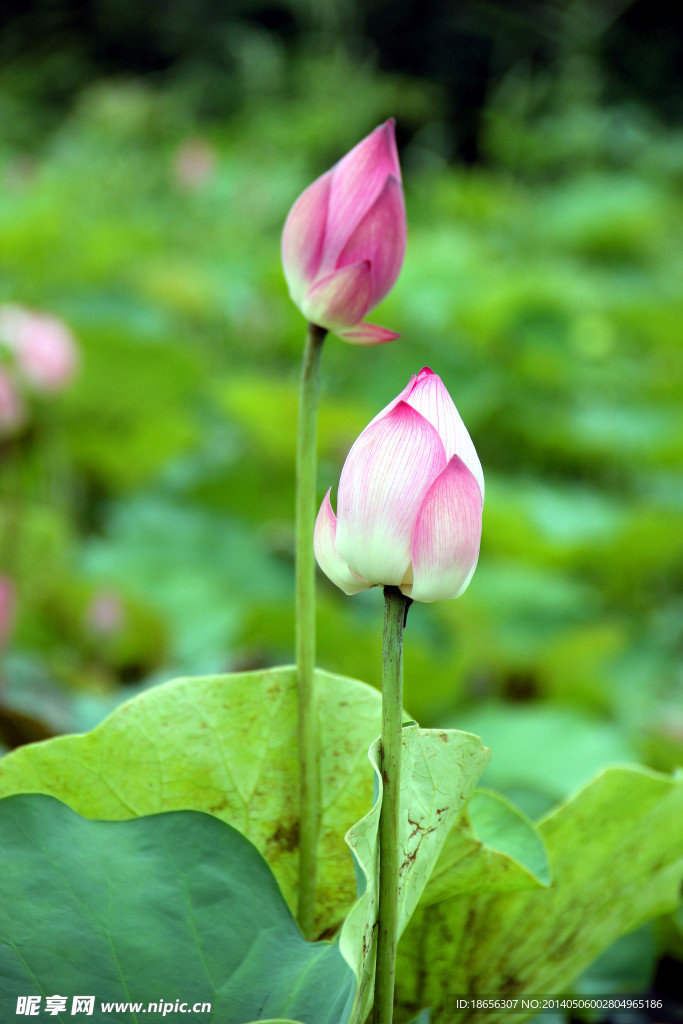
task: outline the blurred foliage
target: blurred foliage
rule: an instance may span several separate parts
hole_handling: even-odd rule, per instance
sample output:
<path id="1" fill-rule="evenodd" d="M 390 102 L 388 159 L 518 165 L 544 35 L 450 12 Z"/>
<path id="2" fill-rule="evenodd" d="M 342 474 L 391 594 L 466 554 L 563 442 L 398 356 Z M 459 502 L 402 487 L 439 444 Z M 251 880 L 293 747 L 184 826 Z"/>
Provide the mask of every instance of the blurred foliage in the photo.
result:
<path id="1" fill-rule="evenodd" d="M 470 162 L 483 159 L 482 129 L 493 94 L 508 87 L 510 76 L 525 83 L 526 107 L 530 98 L 528 87 L 533 81 L 534 102 L 558 76 L 569 100 L 601 90 L 612 104 L 633 104 L 656 113 L 672 125 L 679 123 L 682 112 L 680 19 L 677 8 L 664 0 L 485 0 L 459 0 L 457 5 L 431 0 L 257 0 L 158 0 L 152 7 L 129 0 L 5 0 L 0 11 L 0 110 L 7 135 L 31 147 L 59 122 L 81 92 L 96 78 L 150 76 L 160 89 L 173 91 L 204 117 L 223 119 L 241 109 L 245 99 L 255 94 L 271 96 L 296 90 L 296 57 L 308 53 L 335 58 L 341 47 L 361 63 L 374 63 L 384 71 L 405 73 L 437 85 L 443 97 L 446 117 L 425 128 L 447 156 Z"/>

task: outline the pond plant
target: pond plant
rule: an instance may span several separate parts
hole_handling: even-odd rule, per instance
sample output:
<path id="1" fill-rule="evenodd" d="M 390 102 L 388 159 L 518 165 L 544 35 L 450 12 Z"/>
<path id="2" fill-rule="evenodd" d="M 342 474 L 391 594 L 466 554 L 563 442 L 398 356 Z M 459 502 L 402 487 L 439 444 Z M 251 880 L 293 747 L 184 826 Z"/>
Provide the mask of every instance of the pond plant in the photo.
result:
<path id="1" fill-rule="evenodd" d="M 290 295 L 308 322 L 302 367 L 297 458 L 296 665 L 227 675 L 181 679 L 147 690 L 123 705 L 93 731 L 20 747 L 0 761 L 0 1005 L 3 1021 L 40 1010 L 63 1022 L 80 1012 L 76 999 L 95 997 L 93 1019 L 128 1021 L 186 1011 L 221 1024 L 246 1024 L 259 1020 L 328 1024 L 388 1024 L 430 1012 L 432 1020 L 497 1021 L 529 994 L 567 994 L 578 974 L 617 938 L 676 906 L 681 878 L 683 781 L 637 766 L 611 766 L 535 823 L 504 797 L 476 786 L 492 754 L 478 736 L 452 729 L 421 729 L 403 710 L 402 643 L 411 605 L 460 598 L 476 570 L 482 526 L 484 475 L 475 447 L 443 380 L 424 367 L 395 398 L 376 387 L 385 406 L 360 433 L 342 468 L 334 514 L 329 490 L 316 516 L 316 429 L 321 355 L 328 332 L 357 346 L 393 342 L 399 335 L 364 319 L 396 283 L 406 248 L 405 209 L 393 121 L 385 122 L 310 186 L 293 205 L 282 235 L 282 259 Z M 315 557 L 324 573 L 348 595 L 383 587 L 385 604 L 382 690 L 315 668 Z M 0 644 L 11 623 L 12 584 L 0 580 Z M 519 1006 L 515 1020 L 533 1017 L 534 1007 Z"/>

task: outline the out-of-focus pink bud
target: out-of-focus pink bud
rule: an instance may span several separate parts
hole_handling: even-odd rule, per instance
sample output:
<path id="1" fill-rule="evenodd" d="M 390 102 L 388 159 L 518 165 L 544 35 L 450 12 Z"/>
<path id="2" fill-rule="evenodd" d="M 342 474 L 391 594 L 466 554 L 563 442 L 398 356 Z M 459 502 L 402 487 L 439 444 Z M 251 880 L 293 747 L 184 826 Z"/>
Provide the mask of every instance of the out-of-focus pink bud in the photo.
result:
<path id="1" fill-rule="evenodd" d="M 18 371 L 27 383 L 37 391 L 54 392 L 62 390 L 73 378 L 78 364 L 78 350 L 74 337 L 66 325 L 59 319 L 47 314 L 31 311 L 15 305 L 0 306 L 0 343 L 4 343 L 14 357 Z"/>
<path id="2" fill-rule="evenodd" d="M 13 582 L 8 576 L 0 576 L 0 650 L 4 647 L 9 635 L 12 625 L 14 612 L 15 596 L 15 591 Z"/>
<path id="3" fill-rule="evenodd" d="M 10 376 L 0 367 L 0 437 L 5 437 L 14 434 L 26 421 L 27 411 L 23 400 Z"/>
<path id="4" fill-rule="evenodd" d="M 217 165 L 217 154 L 215 149 L 207 142 L 201 139 L 189 139 L 182 143 L 176 153 L 173 166 L 175 178 L 179 184 L 190 191 L 199 190 L 214 176 Z"/>
<path id="5" fill-rule="evenodd" d="M 361 321 L 389 292 L 397 278 L 404 259 L 406 244 L 406 224 L 404 200 L 395 137 L 395 122 L 391 119 L 373 131 L 331 169 L 311 184 L 295 202 L 286 220 L 282 238 L 282 262 L 290 294 L 294 302 L 310 322 L 334 332 L 350 342 L 358 344 L 374 344 L 395 340 L 399 335 L 384 328 Z"/>
<path id="6" fill-rule="evenodd" d="M 353 594 L 377 585 L 394 585 L 414 600 L 428 602 L 459 597 L 469 584 L 477 564 L 481 536 L 484 482 L 481 464 L 464 423 L 440 378 L 426 367 L 413 377 L 402 393 L 374 418 L 354 443 L 344 465 L 339 483 L 337 516 L 333 513 L 328 490 L 317 518 L 314 540 L 315 555 L 322 571 L 345 593 Z"/>
<path id="7" fill-rule="evenodd" d="M 120 631 L 124 623 L 124 609 L 120 598 L 114 593 L 103 592 L 95 595 L 86 611 L 86 623 L 90 630 L 102 637 L 114 635 Z"/>

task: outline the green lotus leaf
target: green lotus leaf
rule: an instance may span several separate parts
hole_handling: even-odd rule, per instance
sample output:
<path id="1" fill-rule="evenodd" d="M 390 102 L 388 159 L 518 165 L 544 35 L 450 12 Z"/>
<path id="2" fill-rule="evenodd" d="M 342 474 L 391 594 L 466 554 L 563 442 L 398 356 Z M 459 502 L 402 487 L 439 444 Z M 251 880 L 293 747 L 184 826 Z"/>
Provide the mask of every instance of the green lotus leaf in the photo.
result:
<path id="1" fill-rule="evenodd" d="M 266 862 L 251 843 L 235 829 L 209 815 L 195 812 L 169 813 L 116 822 L 87 820 L 51 797 L 28 795 L 0 799 L 0 1020 L 15 1019 L 18 996 L 48 997 L 57 994 L 68 997 L 67 1009 L 50 1019 L 69 1022 L 74 995 L 92 994 L 97 998 L 93 1019 L 120 1023 L 162 1018 L 158 1003 L 210 1004 L 210 1014 L 196 1013 L 193 1017 L 233 1024 L 260 1019 L 303 1020 L 310 1024 L 338 1024 L 348 1016 L 357 981 L 334 943 L 306 943 Z M 101 1003 L 142 1003 L 136 1012 L 122 1006 L 105 1010 Z"/>
<path id="2" fill-rule="evenodd" d="M 398 898 L 399 934 L 404 930 L 416 908 L 451 828 L 487 764 L 490 754 L 477 736 L 453 730 L 426 730 L 412 725 L 403 729 L 399 818 L 399 887 Z M 370 1009 L 374 980 L 374 956 L 378 897 L 377 856 L 379 819 L 382 795 L 382 783 L 380 767 L 380 740 L 370 747 L 369 755 L 375 776 L 375 800 L 369 813 L 350 829 L 346 837 L 355 859 L 359 881 L 359 898 L 342 926 L 339 949 L 356 974 L 358 982 L 358 993 L 351 1016 L 351 1024 L 362 1024 Z"/>
<path id="3" fill-rule="evenodd" d="M 482 789 L 474 792 L 460 814 L 456 825 L 450 831 L 421 901 L 424 906 L 465 893 L 516 891 L 550 885 L 551 878 L 547 854 L 541 835 L 530 820 L 516 807 L 499 794 Z"/>
<path id="4" fill-rule="evenodd" d="M 290 907 L 295 908 L 298 865 L 299 805 L 296 672 L 291 666 L 264 671 L 177 680 L 145 691 L 117 709 L 99 726 L 87 734 L 65 736 L 22 747 L 0 760 L 0 796 L 34 792 L 54 796 L 85 817 L 118 820 L 175 810 L 207 811 L 241 831 L 258 849 L 270 865 Z M 373 805 L 372 775 L 367 766 L 367 749 L 381 731 L 381 696 L 374 688 L 357 681 L 317 670 L 316 679 L 318 705 L 322 812 L 320 827 L 317 890 L 316 936 L 333 934 L 356 897 L 355 876 L 343 835 Z"/>
<path id="5" fill-rule="evenodd" d="M 550 887 L 517 892 L 455 896 L 419 906 L 398 948 L 397 997 L 402 1009 L 398 1019 L 407 1020 L 423 1007 L 431 1007 L 433 1023 L 470 1020 L 469 1014 L 455 1016 L 452 998 L 460 994 L 509 995 L 566 993 L 574 979 L 612 943 L 647 920 L 676 908 L 683 869 L 683 778 L 672 778 L 638 767 L 610 767 L 539 822 L 538 829 L 547 850 L 552 880 Z M 508 1019 L 493 1012 L 475 1016 L 478 1024 Z M 443 877 L 437 881 L 444 896 Z"/>

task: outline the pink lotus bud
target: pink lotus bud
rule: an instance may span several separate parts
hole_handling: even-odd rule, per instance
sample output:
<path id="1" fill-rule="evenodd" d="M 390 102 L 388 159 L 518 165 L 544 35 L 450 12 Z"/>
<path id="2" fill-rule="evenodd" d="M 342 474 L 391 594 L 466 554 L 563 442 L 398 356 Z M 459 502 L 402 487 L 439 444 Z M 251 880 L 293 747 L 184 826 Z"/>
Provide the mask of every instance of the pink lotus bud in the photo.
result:
<path id="1" fill-rule="evenodd" d="M 10 377 L 0 366 L 0 438 L 14 434 L 24 423 L 26 419 L 26 408 L 23 400 Z"/>
<path id="2" fill-rule="evenodd" d="M 329 489 L 317 517 L 314 539 L 315 554 L 321 569 L 344 593 L 353 594 L 377 585 L 394 585 L 416 601 L 429 602 L 459 597 L 469 584 L 477 564 L 481 536 L 484 483 L 481 465 L 465 425 L 440 377 L 426 367 L 413 377 L 403 392 L 373 419 L 352 446 L 343 468 L 338 489 L 338 516 L 332 511 Z"/>
<path id="3" fill-rule="evenodd" d="M 345 156 L 330 170 L 313 182 L 295 202 L 286 220 L 282 238 L 282 262 L 290 294 L 294 302 L 310 322 L 335 332 L 348 341 L 357 344 L 375 344 L 394 340 L 399 334 L 361 320 L 390 292 L 399 274 L 406 248 L 406 219 L 393 118 L 376 129 Z"/>
<path id="4" fill-rule="evenodd" d="M 176 153 L 173 166 L 174 174 L 177 181 L 181 186 L 191 191 L 201 189 L 215 175 L 217 164 L 217 154 L 215 149 L 207 142 L 201 139 L 189 139 L 182 143 Z"/>
<path id="5" fill-rule="evenodd" d="M 86 610 L 86 624 L 92 632 L 102 637 L 114 635 L 122 629 L 125 617 L 123 605 L 120 599 L 116 593 L 101 592 L 95 596 Z"/>
<path id="6" fill-rule="evenodd" d="M 59 319 L 50 315 L 27 310 L 18 306 L 6 305 L 0 308 L 0 342 L 4 342 L 14 356 L 18 370 L 28 384 L 38 391 L 49 392 L 59 391 L 69 383 L 78 367 L 78 352 L 75 340 L 67 326 Z"/>
<path id="7" fill-rule="evenodd" d="M 12 580 L 6 576 L 0 576 L 0 650 L 4 647 L 10 632 L 13 619 L 15 598 L 14 585 Z"/>

